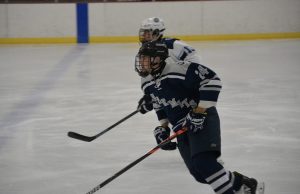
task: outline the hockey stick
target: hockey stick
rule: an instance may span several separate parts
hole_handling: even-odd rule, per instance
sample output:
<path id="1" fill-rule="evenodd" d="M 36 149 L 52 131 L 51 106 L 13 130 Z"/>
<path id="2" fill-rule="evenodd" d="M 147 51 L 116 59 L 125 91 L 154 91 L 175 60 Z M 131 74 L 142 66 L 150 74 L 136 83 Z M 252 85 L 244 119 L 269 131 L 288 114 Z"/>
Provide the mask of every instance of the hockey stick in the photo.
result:
<path id="1" fill-rule="evenodd" d="M 160 148 L 168 143 L 173 139 L 182 134 L 186 132 L 187 130 L 188 129 L 184 128 L 180 130 L 179 130 L 176 132 L 171 136 L 165 140 L 142 156 L 131 163 L 129 164 L 125 167 L 98 185 L 88 192 L 85 194 L 92 194 L 99 190 L 99 189 L 103 187 L 128 170 L 146 158 L 155 152 Z"/>
<path id="2" fill-rule="evenodd" d="M 113 128 L 126 120 L 139 112 L 139 110 L 135 110 L 135 111 L 131 113 L 125 117 L 109 127 L 108 128 L 93 136 L 86 136 L 75 132 L 69 131 L 68 134 L 69 137 L 80 140 L 88 142 L 90 142 L 107 132 Z"/>

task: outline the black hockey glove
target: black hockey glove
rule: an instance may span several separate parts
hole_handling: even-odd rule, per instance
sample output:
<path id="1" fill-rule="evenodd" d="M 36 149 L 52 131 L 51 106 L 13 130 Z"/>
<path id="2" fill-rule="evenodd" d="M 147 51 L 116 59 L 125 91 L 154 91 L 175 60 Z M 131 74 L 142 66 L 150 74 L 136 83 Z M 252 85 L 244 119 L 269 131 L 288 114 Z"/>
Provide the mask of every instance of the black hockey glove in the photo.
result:
<path id="1" fill-rule="evenodd" d="M 170 135 L 170 129 L 169 127 L 165 128 L 161 126 L 159 126 L 154 129 L 154 134 L 157 144 L 159 144 L 169 137 Z M 175 150 L 177 146 L 178 145 L 174 142 L 170 142 L 165 145 L 161 147 L 161 149 L 166 150 Z"/>
<path id="2" fill-rule="evenodd" d="M 148 112 L 153 110 L 152 99 L 149 95 L 145 95 L 139 100 L 137 109 L 138 109 L 140 113 L 144 114 Z"/>
<path id="3" fill-rule="evenodd" d="M 205 120 L 207 116 L 207 113 L 196 113 L 192 111 L 190 111 L 187 115 L 184 122 L 183 121 L 183 126 L 185 126 L 191 131 L 195 133 L 203 129 L 204 127 Z"/>

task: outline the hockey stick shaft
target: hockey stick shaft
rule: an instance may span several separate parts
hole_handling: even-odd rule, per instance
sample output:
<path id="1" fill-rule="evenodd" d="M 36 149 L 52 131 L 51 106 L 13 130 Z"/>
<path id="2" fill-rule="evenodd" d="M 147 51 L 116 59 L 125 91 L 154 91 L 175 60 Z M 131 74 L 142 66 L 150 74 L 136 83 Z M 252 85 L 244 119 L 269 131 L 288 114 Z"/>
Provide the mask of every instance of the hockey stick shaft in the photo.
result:
<path id="1" fill-rule="evenodd" d="M 88 192 L 85 194 L 92 194 L 94 193 L 105 186 L 106 185 L 125 172 L 130 169 L 134 166 L 142 161 L 149 156 L 154 153 L 160 148 L 165 145 L 178 136 L 186 132 L 188 130 L 185 128 L 181 129 L 176 132 L 171 136 L 162 142 L 152 149 L 142 156 L 131 163 L 129 164 L 125 167 L 98 185 Z"/>
<path id="2" fill-rule="evenodd" d="M 99 133 L 93 136 L 86 136 L 75 132 L 69 131 L 68 134 L 69 137 L 83 141 L 90 142 L 107 132 L 118 125 L 126 120 L 139 112 L 139 110 L 136 110 L 134 111 L 128 115 L 112 125 Z"/>

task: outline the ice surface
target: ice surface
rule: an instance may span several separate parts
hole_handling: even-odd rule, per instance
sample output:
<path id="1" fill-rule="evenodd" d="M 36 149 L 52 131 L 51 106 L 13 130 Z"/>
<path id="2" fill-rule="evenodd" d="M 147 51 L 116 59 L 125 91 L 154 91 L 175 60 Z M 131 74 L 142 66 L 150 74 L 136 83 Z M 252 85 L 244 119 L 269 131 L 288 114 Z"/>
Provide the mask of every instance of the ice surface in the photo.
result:
<path id="1" fill-rule="evenodd" d="M 91 143 L 83 142 L 67 137 L 67 132 L 71 130 L 88 135 L 96 134 L 135 110 L 138 100 L 141 96 L 140 80 L 133 67 L 135 55 L 139 44 L 92 44 L 88 45 L 50 45 L 0 46 L 0 194 L 79 194 L 85 193 L 154 147 L 155 141 L 152 135 L 152 130 L 158 124 L 154 112 L 145 115 L 137 114 Z M 218 105 L 222 127 L 222 141 L 223 159 L 228 170 L 236 170 L 266 182 L 266 194 L 300 194 L 300 188 L 300 85 L 300 40 L 290 40 L 202 42 L 190 42 L 198 51 L 203 59 L 203 63 L 217 72 L 222 79 L 223 88 Z M 156 193 L 167 194 L 213 194 L 209 186 L 197 183 L 188 172 L 177 151 L 168 152 L 160 150 L 97 192 L 105 194 L 152 194 Z"/>

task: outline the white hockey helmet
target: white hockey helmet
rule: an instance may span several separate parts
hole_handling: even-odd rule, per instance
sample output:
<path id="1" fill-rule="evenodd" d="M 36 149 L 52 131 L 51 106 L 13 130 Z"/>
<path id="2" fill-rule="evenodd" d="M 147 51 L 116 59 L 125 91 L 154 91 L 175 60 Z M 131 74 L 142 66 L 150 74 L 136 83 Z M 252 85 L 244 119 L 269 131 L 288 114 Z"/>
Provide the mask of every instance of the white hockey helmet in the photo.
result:
<path id="1" fill-rule="evenodd" d="M 164 22 L 161 18 L 155 17 L 150 17 L 152 18 L 148 18 L 143 21 L 139 30 L 139 39 L 141 43 L 142 43 L 155 40 L 162 38 L 165 27 Z"/>

